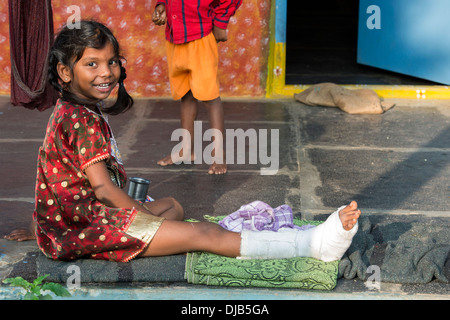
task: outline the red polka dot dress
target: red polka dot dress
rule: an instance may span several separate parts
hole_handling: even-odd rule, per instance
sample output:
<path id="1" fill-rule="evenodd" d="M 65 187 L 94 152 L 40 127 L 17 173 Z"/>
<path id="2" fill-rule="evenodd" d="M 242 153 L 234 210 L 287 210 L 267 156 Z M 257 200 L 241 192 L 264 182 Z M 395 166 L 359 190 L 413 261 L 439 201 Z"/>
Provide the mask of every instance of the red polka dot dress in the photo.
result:
<path id="1" fill-rule="evenodd" d="M 66 260 L 81 258 L 90 258 L 126 262 L 138 255 L 149 243 L 163 219 L 139 212 L 133 208 L 110 208 L 98 201 L 85 173 L 86 168 L 100 161 L 105 161 L 108 167 L 117 175 L 118 185 L 122 188 L 126 183 L 126 174 L 115 147 L 115 143 L 109 125 L 104 117 L 82 106 L 69 103 L 60 99 L 57 103 L 48 123 L 45 139 L 39 150 L 37 165 L 36 194 L 36 203 L 33 217 L 37 224 L 36 236 L 39 247 L 46 256 L 53 259 Z M 143 224 L 148 226 L 147 230 L 141 228 Z"/>

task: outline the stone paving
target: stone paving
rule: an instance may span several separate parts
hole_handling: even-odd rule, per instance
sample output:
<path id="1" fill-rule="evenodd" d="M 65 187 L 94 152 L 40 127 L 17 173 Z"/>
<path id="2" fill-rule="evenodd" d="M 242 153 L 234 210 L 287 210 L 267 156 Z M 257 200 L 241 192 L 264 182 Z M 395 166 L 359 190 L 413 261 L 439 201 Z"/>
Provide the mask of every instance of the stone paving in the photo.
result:
<path id="1" fill-rule="evenodd" d="M 203 215 L 225 215 L 254 200 L 263 200 L 274 207 L 283 204 L 291 205 L 295 214 L 305 219 L 320 219 L 351 200 L 357 200 L 364 214 L 380 220 L 386 219 L 405 224 L 411 219 L 422 219 L 428 221 L 450 220 L 450 106 L 447 101 L 419 102 L 398 101 L 396 106 L 383 115 L 349 115 L 335 108 L 310 107 L 288 99 L 272 100 L 264 99 L 224 99 L 225 126 L 231 134 L 241 129 L 256 140 L 247 139 L 244 149 L 235 143 L 235 163 L 228 166 L 229 172 L 223 176 L 207 175 L 207 163 L 161 167 L 155 163 L 171 151 L 178 141 L 170 141 L 172 132 L 179 127 L 179 102 L 162 99 L 137 99 L 134 108 L 126 114 L 109 118 L 129 176 L 138 176 L 151 180 L 149 194 L 155 198 L 173 196 L 184 206 L 188 218 L 202 219 Z M 41 144 L 51 109 L 41 112 L 10 106 L 9 97 L 0 97 L 0 238 L 13 228 L 27 227 L 32 218 L 37 151 Z M 386 292 L 406 296 L 448 297 L 450 285 L 432 282 L 426 285 L 383 284 Z M 0 239 L 0 279 L 7 276 L 12 264 L 22 259 L 25 253 L 37 249 L 33 242 L 15 243 Z M 368 290 L 361 281 L 340 280 L 333 294 L 363 293 Z M 279 157 L 276 175 L 261 175 L 261 169 L 275 163 L 266 161 L 278 151 Z M 256 149 L 257 158 L 249 163 L 255 141 L 259 144 L 268 140 L 266 158 L 262 157 L 263 152 Z M 209 128 L 207 111 L 201 105 L 198 119 L 203 131 Z M 237 164 L 237 154 L 240 150 L 245 153 L 245 163 Z M 446 273 L 450 279 L 450 263 L 447 258 Z M 278 139 L 271 143 L 270 139 L 278 134 Z M 203 149 L 211 142 L 203 141 Z"/>

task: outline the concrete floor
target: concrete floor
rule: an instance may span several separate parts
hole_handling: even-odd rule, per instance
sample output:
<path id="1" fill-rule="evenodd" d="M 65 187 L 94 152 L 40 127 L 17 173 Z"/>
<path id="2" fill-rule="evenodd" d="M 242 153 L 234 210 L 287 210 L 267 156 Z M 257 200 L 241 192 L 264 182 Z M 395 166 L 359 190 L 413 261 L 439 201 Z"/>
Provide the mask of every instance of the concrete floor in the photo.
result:
<path id="1" fill-rule="evenodd" d="M 357 200 L 364 214 L 380 220 L 387 219 L 405 224 L 411 219 L 422 219 L 431 223 L 450 220 L 450 144 L 450 104 L 445 101 L 414 102 L 399 101 L 395 107 L 382 115 L 349 115 L 335 108 L 310 107 L 291 100 L 246 100 L 224 99 L 225 128 L 249 130 L 258 134 L 267 129 L 269 139 L 277 131 L 280 139 L 269 145 L 268 155 L 279 149 L 279 169 L 275 175 L 261 175 L 261 168 L 266 167 L 259 151 L 256 163 L 250 165 L 248 155 L 251 145 L 247 141 L 245 163 L 229 165 L 229 172 L 223 176 L 211 176 L 207 174 L 208 164 L 182 165 L 163 168 L 155 164 L 161 157 L 169 153 L 177 142 L 170 141 L 171 132 L 179 127 L 179 103 L 163 99 L 137 100 L 132 111 L 117 117 L 109 117 L 129 176 L 139 176 L 152 180 L 148 194 L 155 198 L 174 196 L 184 207 L 188 218 L 202 219 L 203 215 L 223 215 L 233 212 L 242 205 L 258 199 L 275 206 L 289 203 L 296 215 L 306 219 L 319 219 L 352 199 Z M 37 151 L 41 144 L 51 109 L 41 112 L 10 106 L 9 97 L 0 97 L 0 238 L 16 227 L 27 227 L 32 218 Z M 363 283 L 357 280 L 340 280 L 332 293 L 281 291 L 237 291 L 233 288 L 210 292 L 209 298 L 225 298 L 232 290 L 238 298 L 250 298 L 263 294 L 299 299 L 365 297 L 372 299 Z M 378 298 L 449 298 L 449 285 L 433 282 L 426 285 L 383 284 Z M 22 259 L 25 253 L 37 249 L 33 242 L 17 243 L 0 239 L 0 279 L 7 276 L 12 264 Z M 209 127 L 206 110 L 200 106 L 199 119 L 205 131 Z M 179 285 L 168 289 L 175 299 L 188 287 Z M 139 298 L 152 297 L 149 287 L 141 290 Z M 201 299 L 206 288 L 200 287 L 195 289 Z M 450 264 L 448 259 L 446 266 L 450 270 Z"/>

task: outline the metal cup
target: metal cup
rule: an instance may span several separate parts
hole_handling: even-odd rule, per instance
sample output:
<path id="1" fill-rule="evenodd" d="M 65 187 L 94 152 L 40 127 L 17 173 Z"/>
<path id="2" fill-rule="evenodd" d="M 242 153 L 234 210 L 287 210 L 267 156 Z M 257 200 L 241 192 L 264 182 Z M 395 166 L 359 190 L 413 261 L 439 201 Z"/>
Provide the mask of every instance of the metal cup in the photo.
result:
<path id="1" fill-rule="evenodd" d="M 137 177 L 130 177 L 129 181 L 130 181 L 128 193 L 129 196 L 134 199 L 143 202 L 145 202 L 150 182 L 149 180 Z"/>

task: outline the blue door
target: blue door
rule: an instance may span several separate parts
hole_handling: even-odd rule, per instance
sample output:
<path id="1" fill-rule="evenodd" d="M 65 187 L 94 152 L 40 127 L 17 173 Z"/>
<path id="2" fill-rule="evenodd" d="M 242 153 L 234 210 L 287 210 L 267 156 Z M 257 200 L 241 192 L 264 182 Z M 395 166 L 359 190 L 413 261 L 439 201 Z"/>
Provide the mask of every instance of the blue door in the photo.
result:
<path id="1" fill-rule="evenodd" d="M 360 0 L 358 30 L 358 42 L 357 59 L 358 63 L 420 78 L 448 85 L 450 84 L 450 0 Z"/>

